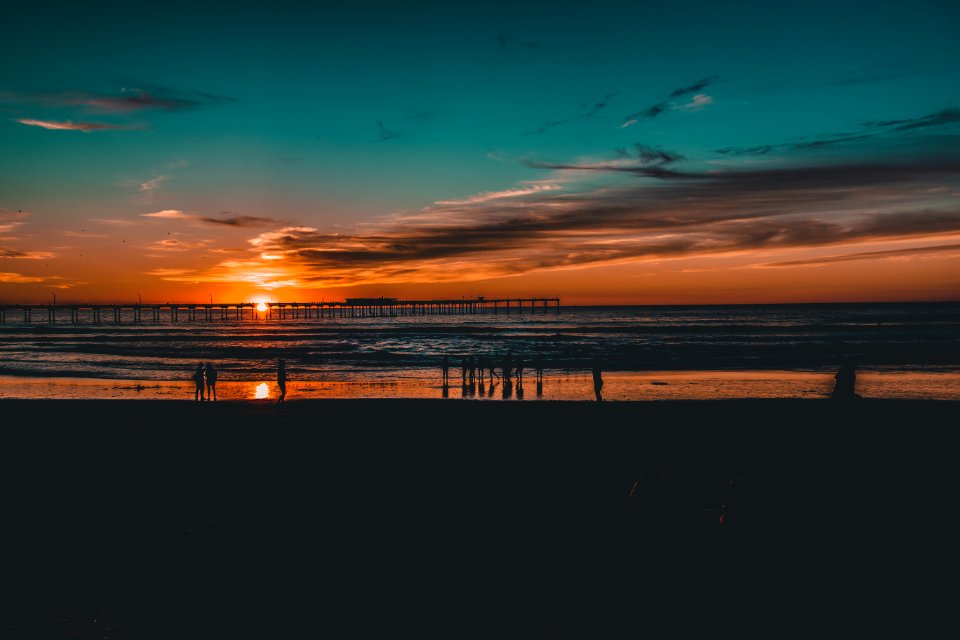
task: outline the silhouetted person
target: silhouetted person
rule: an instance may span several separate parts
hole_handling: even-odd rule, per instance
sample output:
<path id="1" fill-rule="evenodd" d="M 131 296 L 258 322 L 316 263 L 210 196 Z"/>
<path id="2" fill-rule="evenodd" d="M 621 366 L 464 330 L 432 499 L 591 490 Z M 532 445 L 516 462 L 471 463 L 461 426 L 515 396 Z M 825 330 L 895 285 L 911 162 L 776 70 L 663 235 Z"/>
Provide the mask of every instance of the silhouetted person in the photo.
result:
<path id="1" fill-rule="evenodd" d="M 218 375 L 218 372 L 213 363 L 207 363 L 204 373 L 205 374 L 206 382 L 207 396 L 208 400 L 215 401 L 217 400 L 216 391 L 216 383 Z"/>
<path id="2" fill-rule="evenodd" d="M 193 375 L 193 379 L 195 383 L 195 401 L 201 401 L 205 400 L 204 395 L 204 367 L 203 363 L 199 363 Z"/>
<path id="3" fill-rule="evenodd" d="M 466 356 L 461 356 L 461 364 L 462 384 L 466 384 L 468 364 Z"/>
<path id="4" fill-rule="evenodd" d="M 277 369 L 277 383 L 280 390 L 280 394 L 278 399 L 277 404 L 283 403 L 285 399 L 286 389 L 287 374 L 285 366 L 285 359 L 279 359 Z"/>
<path id="5" fill-rule="evenodd" d="M 515 368 L 518 390 L 518 397 L 520 393 L 518 389 L 522 386 L 523 380 L 523 373 L 525 365 L 524 359 L 521 355 L 517 360 Z"/>
<path id="6" fill-rule="evenodd" d="M 836 400 L 851 400 L 860 397 L 855 393 L 856 373 L 856 365 L 851 363 L 846 363 L 840 367 L 835 377 L 835 386 L 831 397 Z"/>
<path id="7" fill-rule="evenodd" d="M 536 379 L 538 384 L 542 383 L 543 373 L 543 359 L 542 354 L 538 352 L 535 356 L 534 360 L 534 364 Z"/>
<path id="8" fill-rule="evenodd" d="M 442 382 L 445 387 L 448 383 L 449 368 L 449 364 L 450 364 L 448 355 L 444 355 L 442 362 Z"/>
<path id="9" fill-rule="evenodd" d="M 468 362 L 469 382 L 472 386 L 474 384 L 476 372 L 476 361 L 473 355 L 468 356 Z"/>
<path id="10" fill-rule="evenodd" d="M 507 354 L 504 357 L 502 363 L 503 376 L 502 377 L 504 383 L 511 380 L 512 370 L 513 366 L 512 359 L 512 351 L 508 350 Z"/>
<path id="11" fill-rule="evenodd" d="M 602 370 L 602 364 L 600 360 L 596 359 L 593 364 L 592 371 L 595 395 L 597 401 L 602 401 L 602 396 L 601 392 L 603 387 Z"/>
<path id="12" fill-rule="evenodd" d="M 480 384 L 482 384 L 484 379 L 484 371 L 486 368 L 486 360 L 485 356 L 478 356 L 476 360 L 477 360 L 477 374 Z"/>

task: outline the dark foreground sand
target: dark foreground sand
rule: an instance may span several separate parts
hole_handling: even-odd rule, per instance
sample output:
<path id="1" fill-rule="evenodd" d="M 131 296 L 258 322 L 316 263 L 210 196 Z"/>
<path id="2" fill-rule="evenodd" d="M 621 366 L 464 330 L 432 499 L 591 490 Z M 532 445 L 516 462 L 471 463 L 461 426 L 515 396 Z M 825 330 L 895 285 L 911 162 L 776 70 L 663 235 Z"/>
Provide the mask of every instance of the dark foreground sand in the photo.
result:
<path id="1" fill-rule="evenodd" d="M 3 401 L 0 431 L 2 638 L 175 638 L 437 637 L 446 638 L 760 638 L 955 637 L 959 538 L 954 524 L 960 501 L 956 403 L 884 401 L 749 401 L 662 403 L 477 403 L 429 401 L 300 401 L 278 408 L 267 404 L 118 401 Z"/>

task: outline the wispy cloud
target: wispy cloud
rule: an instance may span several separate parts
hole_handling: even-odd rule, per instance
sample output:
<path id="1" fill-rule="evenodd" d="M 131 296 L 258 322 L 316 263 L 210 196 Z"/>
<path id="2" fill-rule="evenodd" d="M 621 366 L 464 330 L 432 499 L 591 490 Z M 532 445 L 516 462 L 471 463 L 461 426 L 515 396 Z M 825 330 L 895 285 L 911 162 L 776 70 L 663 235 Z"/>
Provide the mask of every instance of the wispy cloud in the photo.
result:
<path id="1" fill-rule="evenodd" d="M 48 259 L 54 256 L 54 254 L 50 252 L 40 251 L 26 251 L 5 247 L 0 247 L 0 258 L 37 260 L 40 259 Z"/>
<path id="2" fill-rule="evenodd" d="M 213 225 L 218 225 L 232 227 L 244 227 L 242 228 L 269 226 L 278 222 L 278 220 L 268 217 L 237 215 L 239 216 L 230 216 L 217 218 L 213 217 L 197 217 L 195 219 L 201 222 Z"/>
<path id="3" fill-rule="evenodd" d="M 864 129 L 824 135 L 820 137 L 807 138 L 791 142 L 744 147 L 726 147 L 714 149 L 717 154 L 733 156 L 760 156 L 783 151 L 812 150 L 870 141 L 894 134 L 903 134 L 904 137 L 919 130 L 937 127 L 949 127 L 960 124 L 960 109 L 945 109 L 938 112 L 914 118 L 895 120 L 862 122 Z"/>
<path id="4" fill-rule="evenodd" d="M 24 221 L 30 214 L 21 210 L 13 210 L 0 207 L 0 234 L 5 234 L 11 232 L 24 224 Z"/>
<path id="5" fill-rule="evenodd" d="M 171 238 L 156 241 L 150 245 L 149 249 L 154 251 L 167 252 L 182 252 L 197 249 L 203 249 L 207 247 L 211 244 L 211 240 L 187 241 Z"/>
<path id="6" fill-rule="evenodd" d="M 709 76 L 698 81 L 688 86 L 678 88 L 674 90 L 669 94 L 668 99 L 676 98 L 687 95 L 696 93 L 701 91 L 715 82 L 718 78 L 718 76 Z"/>
<path id="7" fill-rule="evenodd" d="M 716 82 L 719 76 L 709 76 L 687 86 L 677 88 L 670 92 L 666 99 L 648 107 L 625 116 L 620 128 L 625 128 L 637 123 L 641 119 L 653 119 L 670 110 L 698 111 L 707 105 L 713 103 L 713 98 L 709 95 L 697 93 Z M 690 103 L 677 105 L 671 100 L 695 93 Z"/>
<path id="8" fill-rule="evenodd" d="M 384 127 L 383 123 L 378 121 L 378 141 L 385 141 L 397 138 L 401 136 L 402 134 L 396 131 L 391 130 Z"/>
<path id="9" fill-rule="evenodd" d="M 499 200 L 509 198 L 518 198 L 548 191 L 556 191 L 562 189 L 561 185 L 553 184 L 536 184 L 528 186 L 491 192 L 485 192 L 479 193 L 464 199 L 454 200 L 439 201 L 434 204 L 451 206 L 481 204 L 495 200 Z"/>
<path id="10" fill-rule="evenodd" d="M 180 210 L 174 210 L 163 210 L 155 212 L 142 214 L 140 215 L 143 217 L 172 220 L 193 220 L 198 219 L 194 215 L 187 214 Z"/>
<path id="11" fill-rule="evenodd" d="M 154 178 L 141 182 L 138 189 L 142 192 L 151 192 L 159 189 L 164 181 L 168 180 L 168 176 L 161 175 Z"/>
<path id="12" fill-rule="evenodd" d="M 281 222 L 275 218 L 243 215 L 229 215 L 227 211 L 222 217 L 203 216 L 190 214 L 180 210 L 170 209 L 139 215 L 149 218 L 192 222 L 210 225 L 241 228 L 258 227 L 277 224 Z"/>
<path id="13" fill-rule="evenodd" d="M 542 164 L 543 168 L 600 172 L 628 178 L 625 182 L 600 186 L 564 184 L 564 189 L 531 190 L 523 186 L 439 203 L 420 212 L 337 233 L 306 226 L 287 226 L 262 232 L 250 240 L 251 258 L 227 260 L 188 276 L 191 281 L 248 283 L 266 287 L 297 286 L 345 286 L 369 283 L 462 281 L 514 275 L 538 270 L 707 256 L 756 255 L 756 263 L 771 263 L 770 256 L 786 249 L 851 246 L 904 240 L 936 246 L 960 233 L 960 209 L 932 186 L 954 185 L 960 173 L 960 156 L 919 158 L 890 162 L 815 165 L 731 171 L 682 171 L 666 166 L 681 155 L 640 144 L 624 158 L 603 164 L 582 162 Z"/>
<path id="14" fill-rule="evenodd" d="M 712 97 L 706 94 L 695 94 L 692 98 L 690 102 L 682 105 L 675 105 L 675 109 L 681 110 L 689 112 L 698 111 L 702 109 L 706 106 L 713 103 L 714 101 Z"/>
<path id="15" fill-rule="evenodd" d="M 43 278 L 31 276 L 25 276 L 19 273 L 9 272 L 0 272 L 0 282 L 5 283 L 19 284 L 22 283 L 33 283 L 44 282 Z"/>
<path id="16" fill-rule="evenodd" d="M 124 88 L 117 94 L 105 94 L 86 91 L 12 92 L 0 92 L 0 103 L 15 104 L 54 108 L 67 107 L 78 107 L 90 113 L 109 114 L 123 114 L 148 110 L 174 111 L 195 108 L 207 105 L 234 102 L 235 98 L 204 93 L 155 87 L 148 90 L 137 88 Z"/>
<path id="17" fill-rule="evenodd" d="M 163 278 L 172 277 L 179 277 L 193 272 L 193 269 L 173 268 L 157 268 L 145 272 L 146 274 Z"/>
<path id="18" fill-rule="evenodd" d="M 909 131 L 922 128 L 943 126 L 956 124 L 960 124 L 960 109 L 945 109 L 938 112 L 926 115 L 922 117 L 907 119 L 883 121 L 866 122 L 862 124 L 867 127 L 882 128 L 887 128 L 898 132 Z"/>
<path id="19" fill-rule="evenodd" d="M 608 106 L 609 102 L 617 93 L 613 92 L 607 94 L 597 101 L 592 103 L 585 102 L 581 106 L 581 113 L 574 116 L 558 120 L 546 122 L 537 129 L 528 133 L 532 134 L 542 134 L 556 127 L 578 121 L 583 120 L 591 119 Z"/>
<path id="20" fill-rule="evenodd" d="M 66 237 L 77 238 L 94 239 L 107 238 L 111 236 L 104 234 L 92 233 L 85 230 L 78 231 L 70 230 L 62 231 L 62 235 Z"/>
<path id="21" fill-rule="evenodd" d="M 960 244 L 938 245 L 866 252 L 859 252 L 815 258 L 768 263 L 764 263 L 756 266 L 767 268 L 776 268 L 806 266 L 822 266 L 840 262 L 907 257 L 947 253 L 956 254 L 960 253 Z"/>
<path id="22" fill-rule="evenodd" d="M 635 158 L 643 164 L 668 164 L 687 159 L 684 155 L 639 143 L 633 144 L 633 152 L 626 147 L 620 147 L 614 150 L 618 158 Z"/>
<path id="23" fill-rule="evenodd" d="M 63 130 L 87 132 L 106 130 L 130 130 L 132 127 L 124 125 L 120 125 L 98 122 L 76 122 L 68 121 L 48 121 L 24 118 L 19 118 L 15 121 L 25 125 L 38 127 L 50 130 Z"/>

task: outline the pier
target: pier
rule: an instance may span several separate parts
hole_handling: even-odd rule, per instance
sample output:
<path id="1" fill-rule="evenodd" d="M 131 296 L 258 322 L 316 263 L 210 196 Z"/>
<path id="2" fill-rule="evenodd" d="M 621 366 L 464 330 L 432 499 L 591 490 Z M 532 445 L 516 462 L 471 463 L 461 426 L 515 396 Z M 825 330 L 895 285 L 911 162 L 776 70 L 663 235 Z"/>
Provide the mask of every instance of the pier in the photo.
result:
<path id="1" fill-rule="evenodd" d="M 293 319 L 357 318 L 380 317 L 534 313 L 560 312 L 560 301 L 558 297 L 511 298 L 486 298 L 482 296 L 468 299 L 406 300 L 394 298 L 348 298 L 344 301 L 296 302 L 172 303 L 114 303 L 0 304 L 0 324 L 15 323 L 31 324 L 86 323 L 100 324 L 106 322 L 136 324 L 144 323 L 211 322 L 277 321 Z"/>

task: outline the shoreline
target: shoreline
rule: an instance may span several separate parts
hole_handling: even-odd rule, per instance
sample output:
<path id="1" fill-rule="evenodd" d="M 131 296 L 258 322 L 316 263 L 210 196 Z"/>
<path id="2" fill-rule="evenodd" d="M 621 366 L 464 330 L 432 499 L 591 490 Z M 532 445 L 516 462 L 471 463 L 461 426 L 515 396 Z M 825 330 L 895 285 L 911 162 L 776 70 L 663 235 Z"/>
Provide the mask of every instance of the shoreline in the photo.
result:
<path id="1" fill-rule="evenodd" d="M 297 380 L 295 376 L 288 383 L 288 399 L 465 399 L 488 400 L 593 400 L 592 379 L 587 371 L 561 372 L 547 370 L 540 385 L 530 373 L 524 376 L 523 389 L 514 384 L 508 388 L 498 380 L 493 384 L 460 385 L 459 372 L 451 370 L 451 384 L 444 388 L 437 370 L 402 370 L 393 371 L 334 373 L 324 380 Z M 604 371 L 603 398 L 612 401 L 630 401 L 738 399 L 771 399 L 824 398 L 829 396 L 833 386 L 833 372 L 773 370 L 699 370 L 695 371 Z M 174 400 L 193 399 L 194 384 L 187 380 L 21 376 L 0 375 L 0 399 L 113 399 Z M 866 398 L 930 400 L 960 400 L 960 370 L 952 369 L 938 372 L 899 370 L 861 370 L 857 377 L 857 392 Z M 236 379 L 224 378 L 222 373 L 217 385 L 218 398 L 225 400 L 275 399 L 278 392 L 274 378 L 268 375 Z"/>

